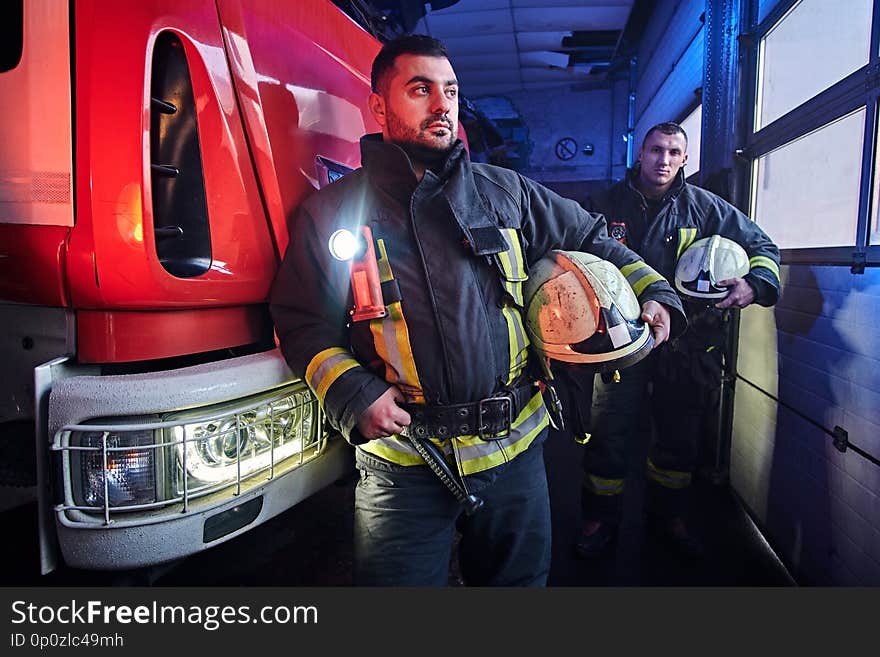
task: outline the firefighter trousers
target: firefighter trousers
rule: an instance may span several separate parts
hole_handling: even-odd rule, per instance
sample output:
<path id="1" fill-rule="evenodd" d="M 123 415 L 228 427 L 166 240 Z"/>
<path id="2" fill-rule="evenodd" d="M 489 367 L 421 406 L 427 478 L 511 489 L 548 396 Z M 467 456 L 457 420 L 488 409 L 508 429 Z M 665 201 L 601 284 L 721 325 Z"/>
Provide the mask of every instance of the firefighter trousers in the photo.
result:
<path id="1" fill-rule="evenodd" d="M 605 383 L 599 374 L 595 376 L 590 419 L 591 436 L 585 447 L 582 498 L 583 520 L 600 520 L 615 524 L 620 522 L 622 493 L 634 449 L 641 455 L 646 432 L 651 432 L 651 424 L 645 416 L 648 411 L 655 430 L 648 452 L 647 464 L 648 492 L 646 503 L 651 512 L 666 518 L 686 514 L 691 475 L 695 467 L 706 396 L 705 386 L 683 371 L 670 371 L 670 359 L 658 359 L 656 351 L 635 365 L 621 371 L 619 383 Z"/>
<path id="2" fill-rule="evenodd" d="M 456 529 L 461 533 L 458 557 L 463 582 L 470 586 L 544 586 L 549 573 L 551 536 L 549 495 L 543 456 L 543 436 L 539 436 L 527 450 L 511 461 L 493 469 L 494 480 L 476 493 L 484 500 L 484 506 L 471 516 L 464 515 L 461 505 L 433 472 L 424 466 L 402 466 L 389 463 L 358 450 L 357 458 L 360 480 L 355 491 L 354 547 L 354 584 L 362 586 L 446 586 L 449 582 L 451 549 Z"/>

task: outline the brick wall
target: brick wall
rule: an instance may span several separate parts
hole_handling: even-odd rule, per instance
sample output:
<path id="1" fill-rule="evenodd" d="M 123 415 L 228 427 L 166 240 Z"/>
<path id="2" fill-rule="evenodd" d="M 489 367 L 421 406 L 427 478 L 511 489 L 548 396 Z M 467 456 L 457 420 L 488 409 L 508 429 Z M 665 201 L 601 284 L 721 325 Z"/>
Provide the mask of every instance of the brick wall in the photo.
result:
<path id="1" fill-rule="evenodd" d="M 738 373 L 752 384 L 737 381 L 731 456 L 731 482 L 755 516 L 770 542 L 801 583 L 819 585 L 880 585 L 880 469 L 850 449 L 843 453 L 834 448 L 832 438 L 819 427 L 844 427 L 852 443 L 876 457 L 880 456 L 880 343 L 876 323 L 880 313 L 880 271 L 871 268 L 863 275 L 852 275 L 847 267 L 783 266 L 783 294 L 775 309 L 752 307 L 742 313 Z"/>

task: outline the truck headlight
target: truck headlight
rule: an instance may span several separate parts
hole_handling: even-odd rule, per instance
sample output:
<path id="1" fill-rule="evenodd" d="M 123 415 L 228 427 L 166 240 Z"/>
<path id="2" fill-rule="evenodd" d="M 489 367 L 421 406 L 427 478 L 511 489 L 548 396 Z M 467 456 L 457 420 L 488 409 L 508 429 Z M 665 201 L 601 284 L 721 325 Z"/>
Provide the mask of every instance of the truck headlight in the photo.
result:
<path id="1" fill-rule="evenodd" d="M 284 387 L 233 402 L 201 407 L 157 417 L 99 418 L 82 425 L 69 425 L 58 432 L 53 449 L 67 454 L 70 499 L 65 499 L 65 506 L 86 511 L 128 511 L 159 507 L 215 492 L 262 473 L 268 478 L 282 474 L 320 455 L 325 442 L 320 427 L 318 401 L 301 381 Z"/>
<path id="2" fill-rule="evenodd" d="M 154 442 L 152 430 L 105 432 L 77 432 L 72 436 L 74 444 L 84 449 L 75 451 L 73 455 L 73 471 L 80 473 L 79 488 L 74 490 L 79 503 L 89 506 L 104 506 L 105 493 L 111 507 L 131 506 L 156 502 L 157 494 L 155 459 L 155 448 L 150 447 Z M 106 465 L 105 460 L 104 437 L 106 432 Z"/>
<path id="3" fill-rule="evenodd" d="M 294 456 L 302 455 L 310 449 L 315 441 L 314 420 L 317 411 L 315 398 L 306 392 L 293 392 L 283 397 L 268 401 L 252 409 L 209 421 L 186 422 L 186 414 L 174 416 L 181 423 L 171 429 L 168 441 L 174 443 L 176 448 L 176 467 L 172 479 L 175 494 L 183 494 L 186 475 L 186 491 L 192 492 L 224 482 L 230 482 L 245 478 Z"/>

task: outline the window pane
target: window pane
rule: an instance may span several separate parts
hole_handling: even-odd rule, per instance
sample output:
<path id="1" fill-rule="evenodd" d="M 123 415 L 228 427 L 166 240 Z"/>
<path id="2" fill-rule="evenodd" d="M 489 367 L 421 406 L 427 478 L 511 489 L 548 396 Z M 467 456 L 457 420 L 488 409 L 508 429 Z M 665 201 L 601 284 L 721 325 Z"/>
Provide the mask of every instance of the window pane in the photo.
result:
<path id="1" fill-rule="evenodd" d="M 687 148 L 688 160 L 685 170 L 686 176 L 690 176 L 698 172 L 700 168 L 702 106 L 700 105 L 680 123 L 686 134 L 688 139 Z"/>
<path id="2" fill-rule="evenodd" d="M 845 9 L 838 0 L 802 0 L 793 7 L 761 41 L 760 73 L 756 121 L 757 131 L 845 77 L 867 63 L 869 58 L 872 8 L 873 0 L 846 0 Z"/>
<path id="3" fill-rule="evenodd" d="M 874 174 L 874 178 L 872 200 L 872 213 L 871 230 L 869 238 L 869 244 L 874 245 L 880 244 L 880 208 L 877 207 L 880 205 L 880 130 L 877 130 L 877 140 L 875 144 Z"/>
<path id="4" fill-rule="evenodd" d="M 758 0 L 758 23 L 762 22 L 775 7 L 779 2 L 781 0 Z"/>
<path id="5" fill-rule="evenodd" d="M 762 156 L 757 160 L 753 185 L 755 204 L 754 217 L 780 248 L 853 246 L 856 241 L 863 134 L 866 109 L 863 108 Z"/>

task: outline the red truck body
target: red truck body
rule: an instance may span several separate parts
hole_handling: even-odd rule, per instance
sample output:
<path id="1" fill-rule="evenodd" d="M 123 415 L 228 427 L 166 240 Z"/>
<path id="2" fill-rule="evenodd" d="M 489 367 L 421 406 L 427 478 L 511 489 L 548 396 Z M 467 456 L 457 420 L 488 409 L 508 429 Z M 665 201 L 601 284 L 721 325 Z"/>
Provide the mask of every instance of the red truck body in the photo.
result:
<path id="1" fill-rule="evenodd" d="M 0 315 L 6 322 L 0 352 L 12 368 L 0 419 L 5 427 L 30 423 L 35 433 L 44 572 L 54 567 L 56 546 L 72 566 L 105 569 L 131 568 L 173 560 L 242 533 L 322 487 L 350 467 L 350 455 L 327 430 L 312 394 L 286 367 L 275 346 L 265 299 L 288 241 L 287 222 L 305 195 L 359 165 L 359 137 L 377 128 L 366 106 L 370 65 L 381 44 L 327 0 L 279 3 L 268 0 L 159 0 L 127 2 L 27 0 L 23 3 L 21 60 L 0 74 L 0 103 L 11 120 L 0 131 Z M 0 440 L 24 440 L 6 430 Z M 221 429 L 225 416 L 236 428 Z"/>

